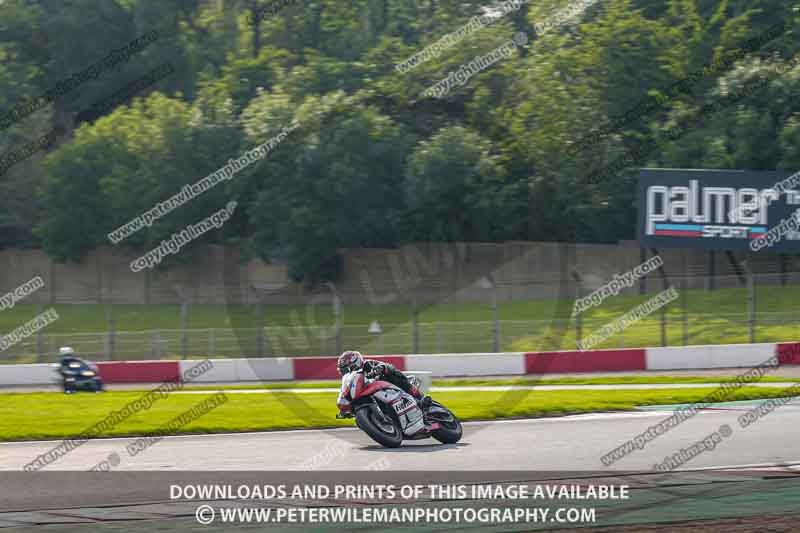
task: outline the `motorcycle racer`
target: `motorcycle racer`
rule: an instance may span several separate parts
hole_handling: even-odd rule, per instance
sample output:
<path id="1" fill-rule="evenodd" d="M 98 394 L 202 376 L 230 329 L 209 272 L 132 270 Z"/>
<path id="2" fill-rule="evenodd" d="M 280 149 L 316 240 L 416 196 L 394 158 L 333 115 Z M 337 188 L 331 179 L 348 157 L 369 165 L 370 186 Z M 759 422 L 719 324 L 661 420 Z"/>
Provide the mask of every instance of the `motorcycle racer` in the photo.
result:
<path id="1" fill-rule="evenodd" d="M 101 393 L 104 389 L 103 381 L 100 377 L 98 367 L 95 363 L 79 358 L 71 347 L 66 346 L 59 349 L 59 357 L 58 372 L 62 377 L 62 384 L 65 394 L 71 394 L 80 390 L 93 390 Z"/>
<path id="2" fill-rule="evenodd" d="M 363 370 L 365 377 L 372 379 L 378 379 L 392 383 L 415 398 L 420 408 L 424 410 L 430 404 L 430 397 L 423 394 L 419 387 L 411 383 L 407 376 L 390 364 L 376 360 L 365 359 L 360 352 L 353 350 L 347 350 L 342 353 L 337 362 L 338 372 L 343 376 L 352 371 Z M 351 416 L 351 408 L 349 400 L 342 398 L 341 393 L 336 405 L 341 409 L 338 417 L 346 417 Z"/>

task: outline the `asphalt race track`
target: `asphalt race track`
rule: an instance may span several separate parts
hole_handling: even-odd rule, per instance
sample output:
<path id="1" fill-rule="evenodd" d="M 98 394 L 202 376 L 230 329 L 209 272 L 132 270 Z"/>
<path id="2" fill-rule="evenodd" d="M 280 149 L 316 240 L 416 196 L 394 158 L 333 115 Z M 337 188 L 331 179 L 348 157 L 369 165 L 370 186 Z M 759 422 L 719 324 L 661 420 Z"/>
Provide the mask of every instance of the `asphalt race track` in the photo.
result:
<path id="1" fill-rule="evenodd" d="M 606 468 L 600 457 L 673 413 L 668 407 L 630 413 L 601 413 L 554 418 L 466 423 L 463 440 L 456 445 L 443 445 L 431 440 L 410 442 L 398 449 L 383 449 L 357 429 L 285 431 L 258 433 L 167 437 L 133 457 L 125 449 L 135 439 L 106 439 L 91 441 L 77 448 L 39 474 L 6 472 L 0 485 L 0 511 L 0 527 L 18 528 L 26 524 L 64 523 L 64 509 L 70 509 L 69 520 L 80 522 L 86 509 L 92 509 L 91 521 L 104 523 L 107 514 L 134 512 L 120 504 L 135 505 L 141 515 L 141 505 L 168 505 L 158 516 L 171 518 L 175 524 L 186 523 L 187 509 L 169 500 L 164 487 L 140 486 L 136 490 L 97 480 L 114 473 L 81 473 L 93 477 L 91 482 L 76 484 L 73 479 L 50 471 L 86 471 L 102 460 L 108 460 L 114 472 L 143 471 L 170 473 L 224 471 L 248 472 L 297 470 L 367 472 L 385 477 L 385 472 L 428 474 L 433 481 L 445 471 L 485 471 L 487 479 L 497 478 L 497 471 L 514 472 L 526 479 L 537 479 L 533 473 L 561 472 L 580 478 L 592 472 L 618 478 L 624 472 L 649 472 L 651 477 L 656 463 L 717 431 L 727 436 L 712 450 L 707 450 L 679 468 L 708 479 L 723 476 L 725 480 L 746 478 L 749 483 L 766 475 L 793 482 L 791 498 L 770 498 L 768 505 L 758 501 L 757 509 L 767 510 L 770 505 L 787 505 L 798 510 L 800 478 L 800 402 L 794 400 L 743 429 L 736 419 L 759 402 L 734 402 L 703 411 Z M 0 444 L 0 471 L 21 470 L 26 463 L 57 445 L 57 441 Z M 19 482 L 20 476 L 36 476 L 47 481 L 47 492 L 35 483 Z M 749 508 L 744 504 L 735 507 L 738 511 Z M 730 431 L 719 429 L 727 425 Z"/>
<path id="2" fill-rule="evenodd" d="M 600 459 L 602 455 L 672 414 L 668 409 L 652 408 L 634 413 L 601 413 L 552 418 L 466 423 L 463 440 L 455 445 L 441 445 L 432 439 L 408 442 L 398 449 L 382 449 L 358 429 L 307 430 L 215 435 L 196 435 L 168 437 L 133 458 L 125 450 L 130 438 L 97 439 L 84 444 L 56 462 L 47 470 L 87 470 L 101 460 L 116 453 L 120 460 L 113 470 L 247 470 L 306 470 L 311 463 L 314 469 L 358 470 L 381 458 L 388 463 L 383 470 L 562 470 L 585 471 L 606 469 Z M 733 403 L 707 410 L 675 427 L 611 467 L 616 470 L 651 470 L 656 462 L 705 437 L 726 423 L 733 433 L 712 451 L 706 451 L 685 466 L 692 469 L 762 464 L 800 463 L 800 401 L 794 400 L 746 428 L 740 428 L 736 417 L 753 408 L 754 402 Z M 30 460 L 54 447 L 59 441 L 0 443 L 0 470 L 21 470 Z"/>

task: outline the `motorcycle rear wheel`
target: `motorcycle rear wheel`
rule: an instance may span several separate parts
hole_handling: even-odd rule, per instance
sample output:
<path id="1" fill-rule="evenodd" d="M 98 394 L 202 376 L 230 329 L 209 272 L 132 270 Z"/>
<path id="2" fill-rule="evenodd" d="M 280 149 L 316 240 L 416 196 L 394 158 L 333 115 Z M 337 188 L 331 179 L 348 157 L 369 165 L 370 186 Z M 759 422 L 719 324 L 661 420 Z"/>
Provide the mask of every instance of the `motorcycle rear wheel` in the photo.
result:
<path id="1" fill-rule="evenodd" d="M 376 442 L 386 447 L 395 448 L 401 445 L 403 438 L 403 434 L 392 419 L 386 416 L 375 406 L 370 406 L 355 410 L 356 425 L 371 437 Z"/>

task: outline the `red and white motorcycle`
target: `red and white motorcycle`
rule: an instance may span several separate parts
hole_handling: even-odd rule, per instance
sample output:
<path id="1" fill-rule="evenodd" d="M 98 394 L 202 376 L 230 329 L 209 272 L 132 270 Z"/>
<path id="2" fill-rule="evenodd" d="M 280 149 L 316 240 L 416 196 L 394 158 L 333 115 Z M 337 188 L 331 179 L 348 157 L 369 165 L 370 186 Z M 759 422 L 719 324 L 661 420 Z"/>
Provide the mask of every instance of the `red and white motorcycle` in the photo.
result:
<path id="1" fill-rule="evenodd" d="M 349 401 L 357 426 L 374 440 L 385 447 L 399 447 L 403 440 L 414 440 L 432 437 L 440 442 L 449 444 L 458 442 L 462 436 L 462 425 L 456 416 L 444 406 L 431 400 L 424 410 L 420 408 L 415 398 L 398 387 L 386 381 L 369 379 L 364 375 L 363 370 L 357 370 L 343 375 L 339 399 Z M 414 385 L 419 386 L 417 379 L 413 376 L 408 376 Z"/>

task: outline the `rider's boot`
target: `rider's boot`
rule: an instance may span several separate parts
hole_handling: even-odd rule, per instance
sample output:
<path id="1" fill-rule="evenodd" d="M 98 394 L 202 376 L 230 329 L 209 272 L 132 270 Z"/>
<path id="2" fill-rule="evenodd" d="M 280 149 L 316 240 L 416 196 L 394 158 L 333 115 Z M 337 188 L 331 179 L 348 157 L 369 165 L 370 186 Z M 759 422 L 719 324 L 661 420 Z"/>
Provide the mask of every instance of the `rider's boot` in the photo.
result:
<path id="1" fill-rule="evenodd" d="M 417 401 L 419 407 L 423 410 L 430 406 L 431 399 L 430 396 L 424 395 L 420 389 L 416 386 L 412 386 L 410 393 Z"/>

